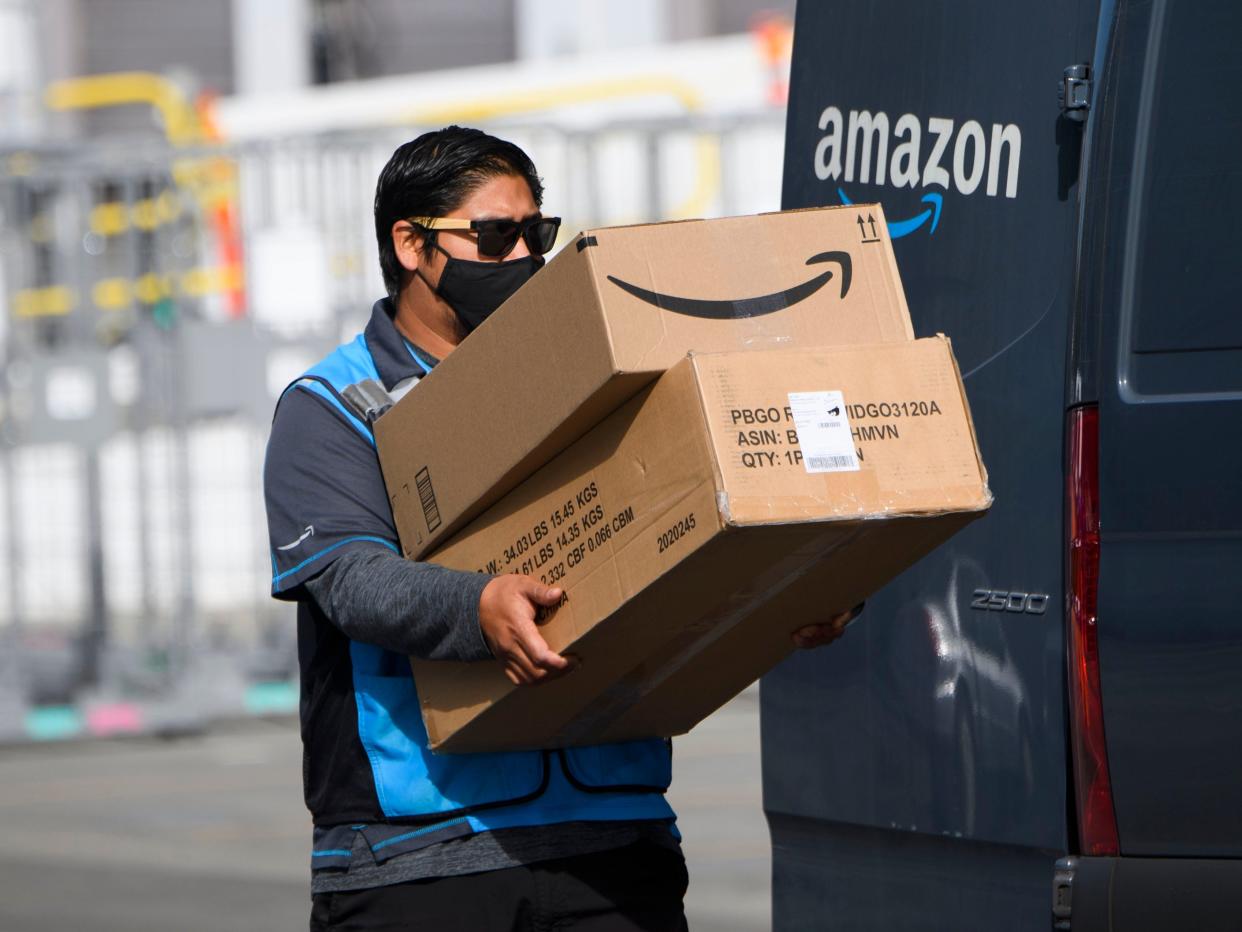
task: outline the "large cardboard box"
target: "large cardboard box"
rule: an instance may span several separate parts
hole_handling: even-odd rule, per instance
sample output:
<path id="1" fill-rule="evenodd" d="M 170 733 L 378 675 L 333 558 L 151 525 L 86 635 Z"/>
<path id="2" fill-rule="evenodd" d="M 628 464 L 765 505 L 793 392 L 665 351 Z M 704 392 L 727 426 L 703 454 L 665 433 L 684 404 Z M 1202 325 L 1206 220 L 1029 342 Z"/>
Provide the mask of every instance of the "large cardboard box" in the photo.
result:
<path id="1" fill-rule="evenodd" d="M 530 574 L 564 588 L 567 596 L 541 629 L 552 648 L 581 658 L 576 672 L 533 688 L 512 687 L 497 663 L 412 662 L 431 747 L 452 752 L 571 745 L 684 733 L 790 652 L 792 630 L 854 605 L 988 508 L 991 498 L 949 341 L 941 337 L 891 344 L 691 355 L 594 428 L 434 553 L 432 560 L 459 569 Z"/>
<path id="2" fill-rule="evenodd" d="M 689 352 L 909 340 L 914 335 L 879 205 L 862 208 L 829 208 L 755 216 L 602 229 L 585 233 L 567 247 L 375 424 L 377 448 L 405 556 L 420 558 Z"/>

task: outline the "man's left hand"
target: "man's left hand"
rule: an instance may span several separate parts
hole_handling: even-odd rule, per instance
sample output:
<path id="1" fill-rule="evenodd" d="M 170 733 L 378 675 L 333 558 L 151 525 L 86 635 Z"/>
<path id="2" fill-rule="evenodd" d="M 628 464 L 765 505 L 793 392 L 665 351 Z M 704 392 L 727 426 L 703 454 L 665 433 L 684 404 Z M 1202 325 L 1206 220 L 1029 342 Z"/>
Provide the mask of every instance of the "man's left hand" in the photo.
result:
<path id="1" fill-rule="evenodd" d="M 827 622 L 805 626 L 793 632 L 792 638 L 796 646 L 803 649 L 811 649 L 831 643 L 840 637 L 849 623 L 860 614 L 864 605 L 861 603 L 852 609 L 834 614 Z"/>

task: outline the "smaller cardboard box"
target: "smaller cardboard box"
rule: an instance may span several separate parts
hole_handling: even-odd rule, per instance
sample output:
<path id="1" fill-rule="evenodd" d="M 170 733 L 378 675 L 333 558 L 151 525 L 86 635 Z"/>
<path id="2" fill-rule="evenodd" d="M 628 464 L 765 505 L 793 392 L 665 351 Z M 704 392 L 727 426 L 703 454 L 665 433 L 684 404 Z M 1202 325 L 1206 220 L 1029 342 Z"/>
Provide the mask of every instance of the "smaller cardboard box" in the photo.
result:
<path id="1" fill-rule="evenodd" d="M 411 661 L 432 748 L 452 752 L 576 745 L 683 733 L 777 663 L 793 648 L 791 632 L 859 602 L 989 507 L 991 498 L 949 340 L 939 337 L 901 343 L 800 350 L 771 350 L 690 356 L 586 434 L 438 550 L 431 559 L 449 567 L 494 573 L 523 572 L 564 588 L 566 597 L 541 629 L 552 649 L 578 655 L 582 666 L 568 676 L 531 688 L 513 687 L 498 664 Z"/>
<path id="2" fill-rule="evenodd" d="M 584 233 L 568 245 L 375 424 L 377 449 L 404 555 L 421 558 L 688 353 L 742 349 L 905 341 L 914 336 L 881 208 L 869 205 L 600 229 Z"/>

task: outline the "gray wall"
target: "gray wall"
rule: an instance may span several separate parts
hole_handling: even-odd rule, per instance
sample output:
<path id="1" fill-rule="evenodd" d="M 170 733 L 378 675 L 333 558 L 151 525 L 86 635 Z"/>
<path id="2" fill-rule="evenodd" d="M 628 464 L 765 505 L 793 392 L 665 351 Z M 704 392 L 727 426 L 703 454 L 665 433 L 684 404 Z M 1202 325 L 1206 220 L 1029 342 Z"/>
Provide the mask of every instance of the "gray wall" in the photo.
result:
<path id="1" fill-rule="evenodd" d="M 320 23 L 329 27 L 328 48 L 336 52 L 328 73 L 332 80 L 390 75 L 508 61 L 516 55 L 513 0 L 321 0 L 316 4 Z"/>
<path id="2" fill-rule="evenodd" d="M 196 76 L 204 87 L 228 94 L 232 89 L 233 64 L 231 46 L 231 0 L 79 0 L 79 27 L 82 32 L 82 72 L 88 74 L 125 70 L 147 70 L 159 72 L 182 69 Z"/>
<path id="3" fill-rule="evenodd" d="M 675 40 L 685 40 L 708 36 L 733 34 L 746 31 L 757 13 L 767 11 L 786 15 L 792 24 L 795 5 L 794 0 L 667 0 L 667 10 L 670 37 Z"/>

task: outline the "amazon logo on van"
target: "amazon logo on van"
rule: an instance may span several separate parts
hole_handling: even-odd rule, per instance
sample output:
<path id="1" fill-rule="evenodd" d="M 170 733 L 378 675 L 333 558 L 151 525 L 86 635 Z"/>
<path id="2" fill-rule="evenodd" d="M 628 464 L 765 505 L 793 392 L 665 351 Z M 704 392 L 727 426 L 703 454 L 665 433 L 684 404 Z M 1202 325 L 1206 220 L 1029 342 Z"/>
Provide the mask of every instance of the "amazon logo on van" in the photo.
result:
<path id="1" fill-rule="evenodd" d="M 757 317 L 783 310 L 806 299 L 818 291 L 836 275 L 832 269 L 827 269 L 813 277 L 781 291 L 757 296 L 732 299 L 705 299 L 666 294 L 646 289 L 611 275 L 606 276 L 610 282 L 635 297 L 662 310 L 698 318 L 720 320 Z M 840 297 L 844 298 L 849 290 L 852 277 L 852 259 L 847 251 L 828 251 L 811 256 L 805 261 L 807 266 L 830 262 L 835 263 L 840 269 Z"/>
<path id="2" fill-rule="evenodd" d="M 902 114 L 893 122 L 885 111 L 853 110 L 846 112 L 835 106 L 827 106 L 821 113 L 817 124 L 821 134 L 814 151 L 814 173 L 819 180 L 838 182 L 837 193 L 842 204 L 853 203 L 843 186 L 853 182 L 898 188 L 929 189 L 920 200 L 926 206 L 910 218 L 889 221 L 890 238 L 899 238 L 927 225 L 929 234 L 934 233 L 940 219 L 945 191 L 953 191 L 970 197 L 981 189 L 990 197 L 1017 198 L 1021 152 L 1021 132 L 1017 124 L 993 123 L 987 131 L 980 121 L 930 117 L 924 121 L 913 113 Z"/>

